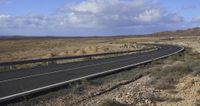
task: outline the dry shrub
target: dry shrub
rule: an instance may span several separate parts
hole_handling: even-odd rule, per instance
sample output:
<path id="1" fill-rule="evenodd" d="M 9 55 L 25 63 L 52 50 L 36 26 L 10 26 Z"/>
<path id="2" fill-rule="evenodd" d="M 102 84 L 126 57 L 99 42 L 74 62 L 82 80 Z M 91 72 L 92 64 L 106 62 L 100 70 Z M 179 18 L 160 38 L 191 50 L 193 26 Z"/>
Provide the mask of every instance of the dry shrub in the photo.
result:
<path id="1" fill-rule="evenodd" d="M 195 102 L 195 106 L 200 106 L 200 100 L 199 99 Z"/>
<path id="2" fill-rule="evenodd" d="M 83 93 L 85 89 L 87 89 L 91 86 L 92 86 L 90 81 L 86 79 L 83 79 L 78 82 L 73 83 L 75 84 L 72 83 L 68 86 L 70 86 L 70 92 L 74 94 L 82 94 Z"/>
<path id="3" fill-rule="evenodd" d="M 200 75 L 200 60 L 198 60 L 190 62 L 189 66 L 190 66 L 193 72 L 192 71 L 192 75 Z"/>
<path id="4" fill-rule="evenodd" d="M 129 106 L 118 102 L 114 100 L 108 99 L 104 100 L 99 106 Z"/>
<path id="5" fill-rule="evenodd" d="M 82 49 L 80 49 L 76 51 L 75 55 L 81 55 L 86 54 L 86 51 Z"/>
<path id="6" fill-rule="evenodd" d="M 50 54 L 46 54 L 43 58 L 51 58 L 57 55 L 53 54 L 54 53 L 48 53 Z"/>
<path id="7" fill-rule="evenodd" d="M 155 102 L 159 101 L 160 102 L 165 101 L 165 98 L 160 96 L 158 93 L 152 92 L 147 92 L 142 95 L 143 97 L 141 98 L 144 98 L 153 102 Z"/>
<path id="8" fill-rule="evenodd" d="M 68 55 L 68 51 L 63 51 L 65 52 L 61 52 L 57 55 L 61 56 L 65 56 Z"/>
<path id="9" fill-rule="evenodd" d="M 199 75 L 200 71 L 200 54 L 198 53 L 191 52 L 191 49 L 187 48 L 186 48 L 185 52 L 182 53 L 178 55 L 175 55 L 169 58 L 168 61 L 166 61 L 168 65 L 161 67 L 154 68 L 151 73 L 151 76 L 155 79 L 153 79 L 151 84 L 153 84 L 156 88 L 161 89 L 173 89 L 175 84 L 177 84 L 180 78 L 187 74 L 192 73 L 194 75 Z"/>
<path id="10" fill-rule="evenodd" d="M 69 52 L 68 50 L 68 55 L 75 55 L 75 54 L 77 50 L 70 50 Z"/>
<path id="11" fill-rule="evenodd" d="M 180 78 L 184 75 L 190 72 L 191 69 L 185 64 L 183 63 L 177 63 L 179 64 L 175 64 L 168 66 L 160 68 L 156 68 L 151 74 L 152 77 L 153 75 L 154 79 L 152 82 L 155 87 L 159 89 L 171 89 L 175 87 L 173 86 L 177 83 L 178 83 L 179 78 Z"/>

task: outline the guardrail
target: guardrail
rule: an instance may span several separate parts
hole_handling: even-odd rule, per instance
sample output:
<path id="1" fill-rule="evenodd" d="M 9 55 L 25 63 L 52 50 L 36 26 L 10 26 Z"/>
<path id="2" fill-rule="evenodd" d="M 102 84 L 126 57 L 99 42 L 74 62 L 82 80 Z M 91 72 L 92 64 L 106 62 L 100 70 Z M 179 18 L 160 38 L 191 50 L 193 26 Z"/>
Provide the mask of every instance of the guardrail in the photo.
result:
<path id="1" fill-rule="evenodd" d="M 85 55 L 73 56 L 57 57 L 50 58 L 40 59 L 24 60 L 16 61 L 0 62 L 0 66 L 8 66 L 17 65 L 28 64 L 33 63 L 44 62 L 48 62 L 61 60 L 72 59 L 87 58 L 99 56 L 113 55 L 117 54 L 121 54 L 134 52 L 138 52 L 152 50 L 152 48 L 146 48 L 148 49 L 135 50 L 127 51 L 117 52 L 103 53 L 95 54 Z"/>
<path id="2" fill-rule="evenodd" d="M 58 87 L 71 82 L 77 81 L 79 80 L 93 77 L 98 76 L 106 75 L 110 73 L 116 72 L 116 71 L 132 67 L 140 65 L 151 62 L 155 60 L 157 60 L 165 58 L 169 56 L 171 56 L 180 52 L 184 51 L 185 48 L 181 46 L 179 46 L 180 48 L 179 50 L 170 54 L 168 54 L 152 59 L 151 59 L 144 61 L 138 63 L 132 64 L 118 68 L 113 69 L 102 72 L 89 75 L 77 78 L 70 80 L 65 81 L 58 83 L 42 87 L 34 89 L 27 91 L 26 91 L 19 93 L 8 96 L 1 98 L 0 97 L 0 101 L 3 101 L 1 102 L 8 100 L 8 99 L 12 99 L 20 96 L 24 96 L 29 94 L 38 92 L 44 90 L 50 89 L 54 87 Z M 153 50 L 151 49 L 145 49 L 141 50 L 136 50 L 140 52 L 140 51 L 149 50 Z M 159 47 L 156 47 L 156 49 L 159 49 Z M 123 52 L 127 52 L 129 51 L 125 51 Z M 136 51 L 135 49 L 134 53 Z M 104 52 L 103 54 L 105 54 Z M 106 54 L 108 54 L 107 52 Z M 110 52 L 109 54 L 111 54 Z M 97 53 L 96 55 L 98 55 Z"/>

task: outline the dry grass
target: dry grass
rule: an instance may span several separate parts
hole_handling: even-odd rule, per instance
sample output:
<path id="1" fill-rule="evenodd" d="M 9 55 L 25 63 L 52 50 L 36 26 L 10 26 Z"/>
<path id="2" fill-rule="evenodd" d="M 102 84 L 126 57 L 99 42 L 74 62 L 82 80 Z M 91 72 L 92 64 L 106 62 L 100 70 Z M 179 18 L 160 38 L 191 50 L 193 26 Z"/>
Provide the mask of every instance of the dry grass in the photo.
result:
<path id="1" fill-rule="evenodd" d="M 182 77 L 184 75 L 188 73 L 189 73 L 190 69 L 188 68 L 186 64 L 182 63 L 176 64 L 177 63 L 173 64 L 173 65 L 160 68 L 159 68 L 155 70 L 150 74 L 154 77 L 155 77 L 155 81 L 154 79 L 155 82 L 153 82 L 155 87 L 159 89 L 169 89 L 174 88 L 174 86 L 177 82 L 178 84 L 178 79 Z"/>
<path id="2" fill-rule="evenodd" d="M 185 52 L 180 55 L 176 55 L 169 58 L 170 61 L 166 61 L 164 66 L 160 67 L 158 67 L 152 70 L 151 75 L 154 79 L 152 82 L 152 84 L 156 87 L 154 88 L 161 89 L 171 89 L 175 88 L 175 86 L 179 81 L 179 79 L 188 74 L 191 73 L 194 75 L 198 75 L 200 72 L 199 73 L 200 68 L 200 64 L 199 57 L 200 59 L 200 54 L 198 54 L 191 52 L 191 49 L 187 48 Z"/>
<path id="3" fill-rule="evenodd" d="M 52 103 L 52 106 L 54 105 L 58 105 L 63 102 L 64 104 L 61 105 L 69 105 L 71 101 L 79 100 L 81 96 L 85 97 L 89 91 L 90 94 L 92 88 L 94 88 L 93 91 L 97 92 L 97 88 L 102 88 L 102 86 L 107 84 L 110 83 L 114 84 L 114 83 L 125 80 L 129 80 L 135 77 L 136 74 L 141 73 L 141 75 L 145 75 L 150 73 L 151 70 L 152 72 L 152 76 L 156 77 L 157 78 L 161 78 L 162 82 L 165 82 L 170 83 L 163 86 L 165 87 L 160 87 L 163 88 L 167 87 L 166 88 L 170 85 L 170 87 L 174 88 L 174 83 L 175 85 L 178 81 L 179 77 L 180 78 L 185 74 L 190 73 L 194 73 L 194 75 L 198 75 L 199 73 L 199 62 L 200 56 L 192 52 L 190 52 L 186 51 L 186 52 L 180 55 L 173 56 L 163 61 L 164 60 L 157 61 L 152 63 L 151 65 L 141 66 L 137 68 L 133 69 L 129 71 L 126 71 L 112 75 L 97 79 L 92 81 L 99 84 L 98 86 L 90 84 L 92 83 L 84 80 L 81 84 L 75 85 L 71 85 L 73 86 L 66 91 L 70 91 L 66 93 L 64 89 L 63 91 L 59 96 L 54 97 L 54 96 L 59 93 L 54 92 L 52 95 L 48 94 L 48 99 L 40 99 L 46 97 L 44 96 L 40 97 L 39 99 L 37 98 L 35 99 L 36 103 L 34 104 L 43 105 L 47 105 L 48 103 Z M 152 38 L 148 37 L 150 38 L 124 38 L 109 40 L 101 39 L 96 42 L 98 46 L 102 44 L 106 45 L 110 45 L 107 47 L 118 47 L 123 43 L 127 42 L 131 42 L 135 40 L 141 39 L 141 41 L 156 41 L 157 38 L 150 40 Z M 176 98 L 170 97 L 166 98 L 158 97 L 153 95 L 149 95 L 148 98 L 152 99 L 152 101 L 162 101 L 177 102 L 182 100 L 182 98 Z M 94 40 L 89 40 L 91 41 L 87 41 L 87 43 L 85 47 L 80 47 L 83 48 L 87 48 L 89 43 L 90 44 L 95 44 Z M 105 102 L 112 106 L 113 102 L 117 102 L 116 101 L 112 101 L 110 102 Z M 34 99 L 27 102 L 29 103 L 33 103 Z M 164 65 L 168 65 L 162 68 L 157 68 L 162 66 Z M 191 72 L 188 72 L 188 69 L 191 69 Z M 160 82 L 160 85 L 164 84 Z M 109 48 L 109 50 L 113 50 L 111 49 Z M 174 79 L 176 78 L 174 77 L 178 78 L 178 79 Z M 154 84 L 158 84 L 157 82 Z M 118 50 L 120 49 L 115 49 Z"/>
<path id="4" fill-rule="evenodd" d="M 200 100 L 197 100 L 195 104 L 196 106 L 200 106 Z"/>
<path id="5" fill-rule="evenodd" d="M 99 106 L 129 106 L 118 102 L 114 100 L 106 99 L 108 100 L 104 100 Z"/>
<path id="6" fill-rule="evenodd" d="M 142 66 L 126 71 L 107 76 L 89 81 L 88 80 L 84 80 L 79 83 L 72 85 L 64 90 L 59 91 L 63 93 L 57 93 L 55 92 L 52 94 L 45 95 L 49 98 L 47 99 L 41 99 L 37 97 L 37 99 L 33 99 L 29 101 L 26 102 L 29 103 L 33 103 L 34 100 L 36 105 L 45 105 L 49 104 L 50 106 L 57 105 L 60 103 L 63 103 L 63 105 L 72 105 L 74 102 L 76 105 L 77 101 L 82 101 L 82 98 L 87 98 L 87 95 L 99 92 L 103 92 L 103 90 L 107 89 L 117 82 L 124 81 L 128 81 L 139 75 L 140 76 L 144 76 L 150 73 L 151 75 L 155 77 L 160 78 L 164 77 L 166 77 L 165 78 L 161 79 L 162 81 L 171 80 L 171 77 L 175 74 L 176 77 L 181 77 L 183 72 L 184 73 L 189 73 L 186 67 L 190 65 L 185 65 L 192 57 L 198 58 L 198 55 L 195 55 L 187 51 L 181 55 L 177 55 L 172 57 L 165 60 L 161 60 L 157 62 L 153 62 L 153 63 Z M 153 94 L 149 94 L 144 97 L 151 100 L 151 101 L 160 102 L 164 101 L 171 102 L 176 102 L 181 101 L 185 98 L 171 97 L 166 97 L 158 96 Z M 113 103 L 114 105 L 116 101 L 107 102 L 107 101 L 103 104 L 107 104 L 104 106 L 112 106 Z M 163 63 L 164 64 L 173 64 L 169 66 L 163 66 Z M 190 64 L 194 64 L 191 66 L 196 66 L 197 62 L 193 63 Z M 174 82 L 172 83 L 170 81 L 170 83 L 173 87 L 175 83 Z M 161 67 L 162 65 L 164 69 L 160 69 L 157 67 Z M 24 102 L 22 102 L 18 104 L 24 104 Z M 172 80 L 176 79 L 173 77 Z M 55 96 L 53 95 L 58 95 L 59 94 L 59 96 Z M 107 98 L 103 98 L 101 99 L 105 99 Z M 164 76 L 166 75 L 169 77 Z M 156 70 L 156 69 L 158 69 L 160 70 Z M 177 71 L 180 70 L 180 72 Z M 46 96 L 42 97 L 45 98 L 45 97 Z M 169 73 L 174 73 L 172 74 Z"/>
<path id="7" fill-rule="evenodd" d="M 151 39 L 154 40 L 154 38 L 148 37 L 133 37 L 131 38 L 82 38 L 54 39 L 50 38 L 36 39 L 25 39 L 5 40 L 1 40 L 0 45 L 0 62 L 5 61 L 22 60 L 29 59 L 44 58 L 48 58 L 60 56 L 85 55 L 88 54 L 104 53 L 111 52 L 123 51 L 139 49 L 148 48 L 148 46 L 143 46 L 137 45 L 135 48 L 134 42 L 139 41 L 146 41 Z M 11 66 L 13 67 L 0 67 L 0 72 L 5 71 L 20 69 L 36 67 L 49 65 L 49 64 L 45 62 L 43 63 L 30 64 Z M 106 58 L 116 56 L 114 55 L 112 56 L 101 56 L 93 58 L 85 58 L 68 60 L 56 61 L 55 63 L 57 64 L 69 62 L 81 61 L 85 61 L 93 59 Z M 128 46 L 129 47 L 124 47 L 124 45 Z"/>
<path id="8" fill-rule="evenodd" d="M 0 43 L 0 61 L 21 60 L 25 59 L 40 58 L 47 58 L 57 56 L 77 55 L 86 54 L 102 53 L 109 52 L 121 51 L 125 50 L 136 49 L 138 48 L 120 48 L 123 44 L 127 44 L 135 42 L 154 41 L 158 39 L 159 38 L 147 37 L 132 37 L 130 38 L 77 38 L 71 39 L 73 38 L 63 39 L 31 39 L 11 40 L 1 40 Z"/>

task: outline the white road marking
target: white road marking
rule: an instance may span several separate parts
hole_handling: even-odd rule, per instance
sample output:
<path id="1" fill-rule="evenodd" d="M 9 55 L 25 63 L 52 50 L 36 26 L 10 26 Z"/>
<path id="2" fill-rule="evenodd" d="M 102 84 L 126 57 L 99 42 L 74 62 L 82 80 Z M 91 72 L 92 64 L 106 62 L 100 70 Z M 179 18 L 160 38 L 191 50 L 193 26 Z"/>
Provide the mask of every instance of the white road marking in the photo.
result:
<path id="1" fill-rule="evenodd" d="M 114 61 L 112 61 L 101 63 L 89 65 L 82 66 L 80 67 L 72 68 L 65 70 L 61 70 L 45 73 L 32 75 L 23 77 L 9 79 L 0 81 L 0 83 L 1 83 L 17 80 L 24 79 L 28 78 L 41 76 L 46 75 L 57 73 L 61 72 L 65 72 L 73 70 L 80 69 L 88 67 L 96 66 L 110 63 L 114 63 L 117 62 L 130 60 L 135 58 L 134 56 L 133 58 L 125 59 L 118 60 Z"/>
<path id="2" fill-rule="evenodd" d="M 126 68 L 135 66 L 150 62 L 152 61 L 152 59 L 148 60 L 138 63 L 134 64 L 133 64 L 118 68 L 110 70 L 105 71 L 100 73 L 93 74 L 86 76 L 78 78 L 77 78 L 70 80 L 54 84 L 38 88 L 23 92 L 14 94 L 12 95 L 7 96 L 0 98 L 0 101 L 15 97 L 31 93 L 32 92 L 36 92 L 41 90 L 46 89 L 57 86 L 71 82 L 79 80 L 86 78 L 93 77 L 99 75 L 100 75 L 111 72 L 119 70 Z M 154 60 L 158 60 L 164 58 L 178 53 L 184 50 L 184 47 L 181 47 L 181 49 L 179 51 L 166 55 L 156 58 Z"/>

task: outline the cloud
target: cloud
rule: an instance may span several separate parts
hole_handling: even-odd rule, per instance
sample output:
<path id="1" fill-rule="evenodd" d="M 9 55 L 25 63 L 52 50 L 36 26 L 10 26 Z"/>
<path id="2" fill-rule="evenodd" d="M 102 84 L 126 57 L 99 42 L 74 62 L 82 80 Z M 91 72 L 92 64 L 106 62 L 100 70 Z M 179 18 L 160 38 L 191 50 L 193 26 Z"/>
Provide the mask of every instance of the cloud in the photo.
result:
<path id="1" fill-rule="evenodd" d="M 183 17 L 178 15 L 177 13 L 171 13 L 167 14 L 167 15 L 163 17 L 163 21 L 166 23 L 180 23 L 184 21 Z"/>
<path id="2" fill-rule="evenodd" d="M 197 8 L 197 6 L 195 5 L 185 5 L 187 6 L 183 6 L 182 9 L 183 10 L 192 10 Z"/>
<path id="3" fill-rule="evenodd" d="M 196 16 L 195 18 L 194 16 L 190 23 L 192 26 L 193 27 L 200 27 L 200 16 Z"/>
<path id="4" fill-rule="evenodd" d="M 86 32 L 94 30 L 99 32 L 103 32 L 107 31 L 108 33 L 115 32 L 120 33 L 118 29 L 122 29 L 125 31 L 130 33 L 133 29 L 137 30 L 140 29 L 144 29 L 152 31 L 160 30 L 160 28 L 165 28 L 170 25 L 182 23 L 184 21 L 183 17 L 178 15 L 177 13 L 173 13 L 169 12 L 159 4 L 158 0 L 99 0 L 86 0 L 79 2 L 66 4 L 58 9 L 54 15 L 33 15 L 19 16 L 15 16 L 3 15 L 5 14 L 0 15 L 0 26 L 1 30 L 4 29 L 15 29 L 13 30 L 20 29 L 48 29 L 46 30 L 53 29 L 58 31 L 65 30 L 74 30 L 80 29 L 79 30 L 86 30 L 80 32 Z"/>
<path id="5" fill-rule="evenodd" d="M 200 23 L 200 16 L 195 16 L 197 17 L 194 17 L 192 21 L 195 22 Z"/>
<path id="6" fill-rule="evenodd" d="M 10 15 L 6 15 L 2 14 L 1 16 L 0 14 L 0 28 L 4 28 L 5 26 L 5 28 L 9 27 L 11 23 L 10 24 L 11 19 L 10 21 L 11 17 Z"/>
<path id="7" fill-rule="evenodd" d="M 0 15 L 0 28 L 29 28 L 42 27 L 46 28 L 44 27 L 49 27 L 49 24 L 50 26 L 52 22 L 50 21 L 53 21 L 49 19 L 51 18 L 47 16 L 21 16 L 13 17 L 9 15 L 2 15 L 4 14 Z"/>
<path id="8" fill-rule="evenodd" d="M 0 4 L 8 4 L 12 2 L 9 0 L 0 0 Z"/>
<path id="9" fill-rule="evenodd" d="M 148 25 L 154 23 L 163 23 L 168 22 L 175 23 L 180 22 L 184 19 L 183 18 L 177 14 L 173 13 L 167 13 L 163 8 L 159 6 L 159 4 L 155 2 L 151 2 L 150 0 L 108 0 L 110 1 L 104 0 L 87 0 L 80 3 L 68 4 L 62 8 L 60 9 L 63 14 L 67 14 L 67 17 L 69 24 L 84 27 L 108 27 L 112 26 L 119 27 L 125 27 L 141 25 Z"/>
<path id="10" fill-rule="evenodd" d="M 135 19 L 141 22 L 151 22 L 155 20 L 156 22 L 161 16 L 161 11 L 157 9 L 149 9 L 151 10 L 146 10 L 141 13 L 137 16 L 134 16 L 134 20 Z"/>

